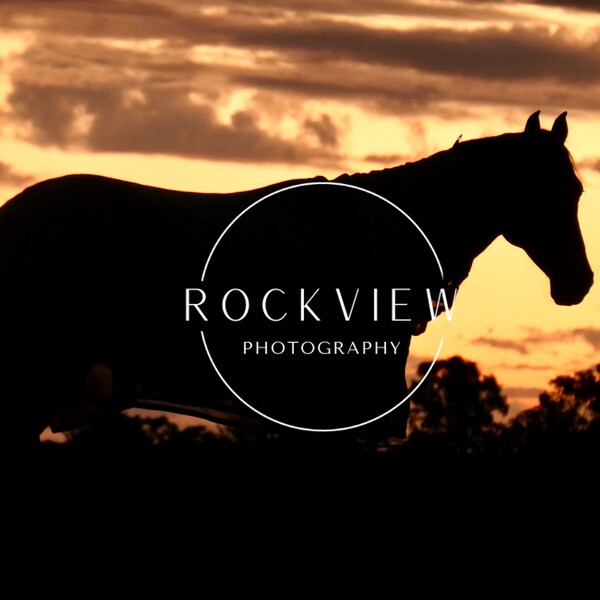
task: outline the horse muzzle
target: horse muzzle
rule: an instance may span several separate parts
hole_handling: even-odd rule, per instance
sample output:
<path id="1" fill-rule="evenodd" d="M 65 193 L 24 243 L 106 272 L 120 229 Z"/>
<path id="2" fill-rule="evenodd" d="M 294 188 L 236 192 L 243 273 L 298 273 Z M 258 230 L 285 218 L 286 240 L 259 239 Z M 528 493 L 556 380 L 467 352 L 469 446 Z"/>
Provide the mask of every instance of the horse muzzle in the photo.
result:
<path id="1" fill-rule="evenodd" d="M 584 276 L 579 278 L 559 281 L 551 280 L 551 297 L 557 305 L 570 306 L 580 304 L 587 295 L 593 284 L 593 273 L 590 269 Z"/>

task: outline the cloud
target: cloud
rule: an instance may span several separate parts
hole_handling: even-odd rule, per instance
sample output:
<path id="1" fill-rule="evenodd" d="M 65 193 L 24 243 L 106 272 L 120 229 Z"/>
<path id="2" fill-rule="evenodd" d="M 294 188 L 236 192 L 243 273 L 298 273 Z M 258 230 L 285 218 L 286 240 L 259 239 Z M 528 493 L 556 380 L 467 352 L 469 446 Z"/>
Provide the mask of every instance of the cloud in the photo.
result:
<path id="1" fill-rule="evenodd" d="M 330 147 L 334 147 L 338 146 L 338 131 L 330 116 L 326 114 L 322 114 L 319 119 L 313 119 L 307 118 L 304 122 L 305 129 L 314 134 L 322 146 Z"/>
<path id="2" fill-rule="evenodd" d="M 207 6 L 183 0 L 126 3 L 62 0 L 6 0 L 0 4 L 0 21 L 4 28 L 33 31 L 30 45 L 10 67 L 14 92 L 8 97 L 13 118 L 29 127 L 28 136 L 41 144 L 82 147 L 98 151 L 157 152 L 214 159 L 295 163 L 338 161 L 343 131 L 330 114 L 298 111 L 286 117 L 294 123 L 297 133 L 283 135 L 268 107 L 251 100 L 224 119 L 222 108 L 236 91 L 291 98 L 299 102 L 330 100 L 397 115 L 452 115 L 448 104 L 472 107 L 478 104 L 542 106 L 547 109 L 600 109 L 600 97 L 591 82 L 600 79 L 600 44 L 597 31 L 579 39 L 563 28 L 533 27 L 496 4 L 465 2 L 433 3 L 404 0 L 375 0 L 371 3 L 350 3 L 339 0 L 286 0 L 227 2 Z M 414 15 L 419 26 L 398 27 L 396 19 L 382 20 L 380 15 Z M 503 26 L 492 26 L 488 20 L 503 14 Z M 478 24 L 466 29 L 456 17 Z M 379 19 L 360 21 L 359 16 L 375 16 Z"/>
<path id="3" fill-rule="evenodd" d="M 523 6 L 532 5 L 544 7 L 550 7 L 563 8 L 573 10 L 579 10 L 600 12 L 600 8 L 596 0 L 529 0 L 529 1 L 520 2 Z M 496 15 L 502 14 L 502 9 L 501 4 L 508 5 L 514 4 L 514 0 L 481 0 L 476 3 L 482 6 L 489 5 L 493 5 L 497 10 Z M 471 0 L 466 0 L 467 5 Z"/>
<path id="4" fill-rule="evenodd" d="M 367 154 L 362 160 L 366 162 L 370 162 L 379 164 L 384 165 L 397 165 L 404 164 L 408 160 L 408 156 L 397 154 Z"/>
<path id="5" fill-rule="evenodd" d="M 528 354 L 530 350 L 530 346 L 539 345 L 547 345 L 568 342 L 572 342 L 577 339 L 581 339 L 588 344 L 595 350 L 600 350 L 600 328 L 590 327 L 582 327 L 568 330 L 544 331 L 537 329 L 529 329 L 527 334 L 518 340 L 497 339 L 497 338 L 483 336 L 473 339 L 471 343 L 487 345 L 491 347 L 503 350 L 510 350 L 515 351 L 521 354 Z M 504 368 L 510 368 L 545 369 L 550 367 L 536 367 L 524 364 L 519 365 L 500 365 Z"/>
<path id="6" fill-rule="evenodd" d="M 4 162 L 0 161 L 0 184 L 4 184 L 14 186 L 24 185 L 33 181 L 34 177 L 30 175 L 22 174 L 14 171 L 12 166 Z"/>
<path id="7" fill-rule="evenodd" d="M 600 158 L 589 158 L 582 161 L 581 160 L 580 166 L 581 168 L 585 168 L 600 172 Z"/>
<path id="8" fill-rule="evenodd" d="M 552 34 L 547 28 L 513 27 L 508 30 L 490 27 L 469 31 L 458 31 L 440 28 L 418 28 L 409 30 L 377 29 L 359 25 L 319 20 L 308 20 L 303 23 L 286 24 L 278 27 L 260 26 L 256 28 L 235 30 L 231 34 L 235 42 L 245 46 L 268 48 L 318 56 L 323 60 L 350 60 L 359 64 L 375 64 L 416 69 L 423 72 L 488 79 L 525 79 L 536 80 L 558 77 L 563 81 L 586 82 L 600 75 L 599 55 L 595 45 L 573 42 L 563 30 Z M 314 44 L 307 44 L 307 40 L 319 40 Z"/>
<path id="9" fill-rule="evenodd" d="M 576 9 L 595 12 L 600 12 L 600 7 L 596 0 L 534 0 L 533 4 L 571 9 Z"/>
<path id="10" fill-rule="evenodd" d="M 118 38 L 175 36 L 181 27 L 185 27 L 185 1 L 173 0 L 169 9 L 166 3 L 162 6 L 157 3 L 142 0 L 123 2 L 108 1 L 100 3 L 94 0 L 4 0 L 0 5 L 0 20 L 5 28 L 81 36 L 95 37 L 99 35 Z"/>
<path id="11" fill-rule="evenodd" d="M 71 144 L 79 144 L 88 149 L 106 152 L 127 152 L 172 154 L 210 159 L 255 162 L 306 162 L 322 160 L 335 160 L 335 153 L 325 149 L 330 143 L 315 147 L 296 140 L 286 140 L 272 134 L 260 125 L 260 115 L 255 110 L 239 110 L 233 113 L 229 123 L 219 122 L 212 106 L 204 102 L 196 102 L 186 90 L 165 90 L 154 88 L 143 90 L 99 89 L 39 86 L 29 83 L 18 83 L 8 99 L 20 120 L 30 123 L 34 142 L 67 147 Z M 336 131 L 326 115 L 312 125 L 330 142 Z"/>
<path id="12" fill-rule="evenodd" d="M 477 344 L 486 345 L 498 349 L 515 351 L 521 354 L 528 354 L 528 347 L 523 343 L 513 340 L 501 339 L 482 336 L 472 340 L 472 343 Z"/>
<path id="13" fill-rule="evenodd" d="M 522 370 L 545 371 L 550 371 L 556 367 L 553 365 L 539 365 L 524 363 L 512 364 L 504 363 L 500 363 L 492 367 L 493 370 L 499 369 L 516 370 Z"/>
<path id="14" fill-rule="evenodd" d="M 529 387 L 510 386 L 508 387 L 503 387 L 503 393 L 509 398 L 538 398 L 540 393 L 544 391 L 539 388 Z"/>
<path id="15" fill-rule="evenodd" d="M 534 345 L 554 343 L 571 342 L 578 338 L 586 342 L 595 350 L 600 350 L 600 329 L 593 327 L 581 327 L 568 330 L 557 330 L 548 332 L 535 329 L 529 329 L 529 333 L 523 340 L 524 343 Z"/>
<path id="16" fill-rule="evenodd" d="M 579 337 L 589 344 L 594 350 L 600 350 L 600 328 L 587 327 L 589 328 L 578 328 L 573 330 L 573 335 Z"/>

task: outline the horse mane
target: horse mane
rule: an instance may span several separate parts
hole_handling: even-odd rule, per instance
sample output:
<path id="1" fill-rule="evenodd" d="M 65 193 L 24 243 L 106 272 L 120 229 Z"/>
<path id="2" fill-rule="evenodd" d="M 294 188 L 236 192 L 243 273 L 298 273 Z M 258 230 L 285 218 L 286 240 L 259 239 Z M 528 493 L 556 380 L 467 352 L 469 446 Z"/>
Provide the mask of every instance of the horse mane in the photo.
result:
<path id="1" fill-rule="evenodd" d="M 351 174 L 345 173 L 337 177 L 332 181 L 352 183 L 372 187 L 409 184 L 414 175 L 420 174 L 429 169 L 440 170 L 446 173 L 463 168 L 465 158 L 475 159 L 478 163 L 485 156 L 488 161 L 491 153 L 492 159 L 496 156 L 500 162 L 507 155 L 517 157 L 522 154 L 522 159 L 530 162 L 537 157 L 544 160 L 554 159 L 558 162 L 562 155 L 568 159 L 563 163 L 571 166 L 561 174 L 567 180 L 571 180 L 583 193 L 583 185 L 572 155 L 563 144 L 558 145 L 552 138 L 551 131 L 543 130 L 534 135 L 521 132 L 515 133 L 508 133 L 462 141 L 460 136 L 450 148 L 439 151 L 429 156 L 397 166 Z"/>

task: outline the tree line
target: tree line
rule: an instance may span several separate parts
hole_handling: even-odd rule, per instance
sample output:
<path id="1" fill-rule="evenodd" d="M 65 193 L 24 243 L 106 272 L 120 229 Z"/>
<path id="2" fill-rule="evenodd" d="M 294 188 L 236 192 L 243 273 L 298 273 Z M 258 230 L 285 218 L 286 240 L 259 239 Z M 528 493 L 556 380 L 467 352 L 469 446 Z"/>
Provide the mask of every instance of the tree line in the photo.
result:
<path id="1" fill-rule="evenodd" d="M 470 454 L 486 452 L 513 453 L 523 449 L 549 447 L 558 444 L 600 441 L 600 364 L 571 374 L 561 375 L 551 380 L 546 391 L 539 395 L 539 403 L 508 420 L 509 402 L 495 376 L 482 374 L 477 364 L 460 356 L 436 361 L 431 372 L 412 395 L 407 440 L 403 443 L 415 447 L 445 448 L 453 452 Z M 180 429 L 165 417 L 143 417 L 119 414 L 108 416 L 86 428 L 67 433 L 67 440 L 70 444 L 91 446 L 109 438 L 113 444 L 120 440 L 130 446 L 149 447 L 164 445 L 183 448 L 198 444 L 222 445 L 266 439 L 260 432 L 230 429 L 225 427 L 211 428 L 201 425 Z M 411 388 L 417 387 L 429 367 L 429 363 L 421 363 Z"/>
<path id="2" fill-rule="evenodd" d="M 572 442 L 591 442 L 598 438 L 600 426 L 600 364 L 569 374 L 558 376 L 549 381 L 548 389 L 540 394 L 538 404 L 519 413 L 509 420 L 505 419 L 509 409 L 507 398 L 493 375 L 483 375 L 475 362 L 455 356 L 437 362 L 432 372 L 413 395 L 410 416 L 410 442 L 415 443 L 431 443 L 444 444 L 461 452 L 471 452 L 491 449 L 506 452 L 527 448 L 537 448 Z M 424 363 L 419 366 L 415 386 L 425 374 L 428 364 Z"/>

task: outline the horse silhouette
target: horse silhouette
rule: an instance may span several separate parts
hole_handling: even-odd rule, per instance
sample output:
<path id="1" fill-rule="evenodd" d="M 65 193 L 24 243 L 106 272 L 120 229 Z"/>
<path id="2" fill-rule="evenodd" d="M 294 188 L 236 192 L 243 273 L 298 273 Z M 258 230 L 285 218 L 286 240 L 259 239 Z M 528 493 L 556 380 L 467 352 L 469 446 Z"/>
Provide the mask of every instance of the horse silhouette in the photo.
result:
<path id="1" fill-rule="evenodd" d="M 142 406 L 201 416 L 218 422 L 256 425 L 262 422 L 228 393 L 208 363 L 196 335 L 182 317 L 182 289 L 195 287 L 204 262 L 221 233 L 243 210 L 268 194 L 295 184 L 325 182 L 325 177 L 281 182 L 261 189 L 228 194 L 191 193 L 168 190 L 93 175 L 70 175 L 34 184 L 0 207 L 0 328 L 4 350 L 0 386 L 9 443 L 35 439 L 48 423 L 55 430 L 72 428 L 94 411 Z M 524 131 L 457 143 L 451 148 L 414 163 L 368 173 L 344 174 L 333 180 L 377 193 L 400 207 L 418 223 L 438 253 L 444 268 L 444 286 L 458 287 L 468 275 L 474 259 L 499 235 L 521 248 L 549 278 L 551 295 L 556 304 L 571 305 L 581 302 L 594 282 L 577 218 L 578 200 L 583 190 L 566 146 L 567 130 L 566 112 L 557 117 L 551 130 L 541 130 L 538 111 L 528 118 Z M 402 374 L 394 393 L 405 394 L 404 370 L 411 335 L 421 332 L 429 317 L 421 315 L 403 334 L 407 340 L 398 367 Z M 282 217 L 274 220 L 269 239 L 292 239 L 295 228 Z M 352 244 L 357 260 L 363 248 L 377 246 L 377 230 L 361 233 L 363 245 Z M 394 434 L 403 435 L 407 418 L 407 402 L 394 413 Z M 304 224 L 311 228 L 318 219 L 308 212 Z M 360 214 L 351 216 L 354 223 L 360 223 Z M 367 384 L 358 391 L 369 394 Z"/>

